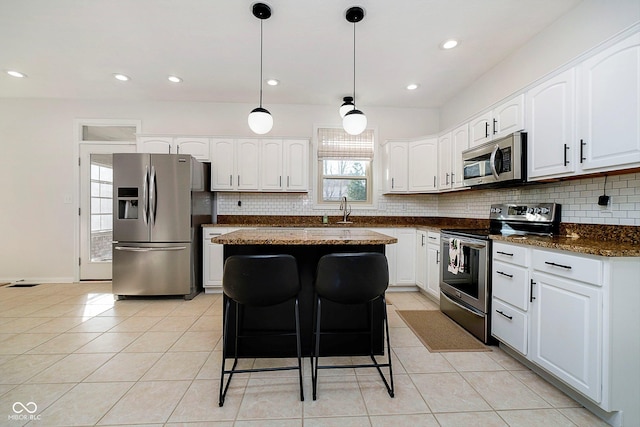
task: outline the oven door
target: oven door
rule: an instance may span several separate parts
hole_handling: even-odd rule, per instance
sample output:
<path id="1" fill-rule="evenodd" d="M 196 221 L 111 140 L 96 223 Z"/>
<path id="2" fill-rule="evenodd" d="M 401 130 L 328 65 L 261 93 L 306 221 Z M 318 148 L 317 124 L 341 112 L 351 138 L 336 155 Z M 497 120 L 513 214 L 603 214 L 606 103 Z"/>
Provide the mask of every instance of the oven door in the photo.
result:
<path id="1" fill-rule="evenodd" d="M 441 234 L 441 253 L 442 259 L 440 277 L 440 287 L 442 292 L 450 298 L 457 301 L 482 313 L 487 313 L 489 306 L 490 288 L 489 275 L 490 271 L 489 260 L 489 241 L 479 240 L 447 234 Z M 452 245 L 454 239 L 458 246 Z"/>

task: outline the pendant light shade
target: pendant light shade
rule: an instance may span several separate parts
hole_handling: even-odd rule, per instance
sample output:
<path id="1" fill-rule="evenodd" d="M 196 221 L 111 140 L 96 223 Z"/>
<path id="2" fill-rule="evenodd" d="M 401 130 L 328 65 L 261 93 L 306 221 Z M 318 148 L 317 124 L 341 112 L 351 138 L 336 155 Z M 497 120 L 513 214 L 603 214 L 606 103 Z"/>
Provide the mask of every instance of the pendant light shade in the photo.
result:
<path id="1" fill-rule="evenodd" d="M 343 119 L 343 127 L 346 132 L 351 135 L 359 135 L 366 129 L 367 125 L 367 118 L 361 111 L 356 109 L 352 109 L 346 113 Z"/>
<path id="2" fill-rule="evenodd" d="M 269 112 L 269 111 L 261 107 L 257 107 L 251 111 L 248 117 L 248 124 L 251 130 L 255 133 L 260 135 L 268 133 L 272 129 L 273 125 L 273 118 Z"/>
<path id="3" fill-rule="evenodd" d="M 343 127 L 346 132 L 351 135 L 358 135 L 366 129 L 367 123 L 367 119 L 363 112 L 357 109 L 355 99 L 356 89 L 356 54 L 355 24 L 364 18 L 364 10 L 360 7 L 355 6 L 348 9 L 345 15 L 347 21 L 353 24 L 353 97 L 345 97 L 343 105 L 340 108 L 340 113 L 343 118 Z"/>
<path id="4" fill-rule="evenodd" d="M 263 20 L 268 19 L 271 15 L 271 10 L 269 6 L 263 3 L 255 3 L 252 7 L 252 12 L 254 16 L 260 20 L 260 100 L 259 107 L 252 110 L 248 117 L 248 125 L 253 132 L 257 134 L 266 134 L 273 128 L 273 118 L 268 110 L 262 107 L 263 81 Z"/>
<path id="5" fill-rule="evenodd" d="M 340 106 L 339 111 L 341 117 L 344 118 L 347 113 L 348 112 L 355 109 L 355 107 L 353 103 L 353 97 L 349 96 L 343 98 L 344 103 Z"/>

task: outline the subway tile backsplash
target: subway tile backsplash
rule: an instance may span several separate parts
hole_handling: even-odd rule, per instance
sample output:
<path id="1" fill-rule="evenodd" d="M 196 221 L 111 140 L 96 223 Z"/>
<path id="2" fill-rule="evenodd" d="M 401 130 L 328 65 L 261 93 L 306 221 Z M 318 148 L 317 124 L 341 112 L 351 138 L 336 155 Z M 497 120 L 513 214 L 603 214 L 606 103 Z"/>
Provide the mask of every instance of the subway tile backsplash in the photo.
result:
<path id="1" fill-rule="evenodd" d="M 562 204 L 562 222 L 640 226 L 640 173 L 627 174 L 607 177 L 606 194 L 611 197 L 609 206 L 602 207 L 597 204 L 599 196 L 603 194 L 605 177 L 599 177 L 549 183 L 533 184 L 516 188 L 466 191 L 428 195 L 378 195 L 377 209 L 353 209 L 352 216 L 364 215 L 395 216 L 437 216 L 479 218 L 487 218 L 491 203 L 511 203 L 555 202 Z M 217 197 L 218 215 L 340 215 L 339 209 L 317 209 L 313 207 L 313 194 L 267 193 L 230 193 L 218 192 Z"/>

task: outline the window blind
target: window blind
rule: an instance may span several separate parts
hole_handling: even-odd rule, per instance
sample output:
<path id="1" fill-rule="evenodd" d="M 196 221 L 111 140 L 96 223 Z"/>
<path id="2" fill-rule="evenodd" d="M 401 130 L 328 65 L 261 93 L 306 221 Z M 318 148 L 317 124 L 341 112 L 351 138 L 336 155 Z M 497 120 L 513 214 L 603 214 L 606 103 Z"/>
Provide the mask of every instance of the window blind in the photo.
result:
<path id="1" fill-rule="evenodd" d="M 318 160 L 329 159 L 347 159 L 372 160 L 374 155 L 374 133 L 372 129 L 367 129 L 359 135 L 354 136 L 347 133 L 342 129 L 326 128 L 318 128 Z"/>

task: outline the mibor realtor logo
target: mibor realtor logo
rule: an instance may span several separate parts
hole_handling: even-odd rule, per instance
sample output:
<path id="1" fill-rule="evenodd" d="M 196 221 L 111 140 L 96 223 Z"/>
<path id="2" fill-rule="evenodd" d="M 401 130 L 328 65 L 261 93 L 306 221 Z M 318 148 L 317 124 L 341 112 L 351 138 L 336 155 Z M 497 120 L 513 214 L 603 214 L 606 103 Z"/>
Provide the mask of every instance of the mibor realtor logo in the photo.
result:
<path id="1" fill-rule="evenodd" d="M 12 406 L 13 414 L 8 414 L 8 420 L 15 421 L 25 421 L 40 420 L 42 415 L 36 414 L 37 410 L 37 404 L 34 402 L 23 403 L 21 402 L 15 402 Z"/>

